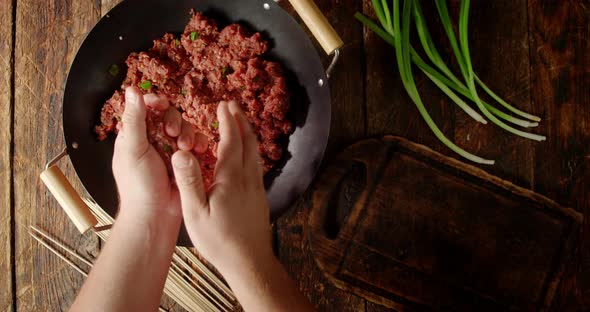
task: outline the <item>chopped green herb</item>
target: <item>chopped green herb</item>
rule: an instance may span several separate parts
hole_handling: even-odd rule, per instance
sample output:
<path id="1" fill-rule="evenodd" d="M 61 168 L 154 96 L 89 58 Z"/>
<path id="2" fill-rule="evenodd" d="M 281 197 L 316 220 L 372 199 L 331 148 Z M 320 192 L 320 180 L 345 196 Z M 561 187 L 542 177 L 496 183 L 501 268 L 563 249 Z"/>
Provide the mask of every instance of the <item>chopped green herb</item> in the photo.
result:
<path id="1" fill-rule="evenodd" d="M 120 116 L 116 116 L 116 118 L 117 122 L 121 122 L 121 117 Z"/>
<path id="2" fill-rule="evenodd" d="M 225 77 L 229 74 L 233 73 L 233 71 L 231 67 L 223 67 L 221 70 L 222 76 Z"/>
<path id="3" fill-rule="evenodd" d="M 109 68 L 108 72 L 114 77 L 118 75 L 120 71 L 120 69 L 118 65 L 116 64 L 112 64 Z"/>
<path id="4" fill-rule="evenodd" d="M 176 39 L 175 38 L 174 42 L 176 46 L 180 46 L 181 42 L 180 44 L 180 40 Z"/>
<path id="5" fill-rule="evenodd" d="M 255 76 L 252 80 L 252 82 L 257 83 L 260 79 L 260 77 L 259 76 Z"/>
<path id="6" fill-rule="evenodd" d="M 199 36 L 198 32 L 192 32 L 191 31 L 190 36 L 191 41 L 195 41 Z"/>
<path id="7" fill-rule="evenodd" d="M 139 86 L 140 86 L 140 88 L 144 90 L 148 90 L 151 89 L 152 85 L 152 82 L 150 80 L 146 80 L 142 82 L 141 82 Z"/>
<path id="8" fill-rule="evenodd" d="M 214 129 L 218 129 L 219 127 L 219 121 L 216 121 L 213 123 L 213 127 Z"/>
<path id="9" fill-rule="evenodd" d="M 163 151 L 167 153 L 171 152 L 172 151 L 172 147 L 170 145 L 166 144 L 164 144 L 163 147 Z"/>
<path id="10" fill-rule="evenodd" d="M 183 95 L 187 95 L 187 90 L 183 89 L 181 91 L 182 96 Z"/>

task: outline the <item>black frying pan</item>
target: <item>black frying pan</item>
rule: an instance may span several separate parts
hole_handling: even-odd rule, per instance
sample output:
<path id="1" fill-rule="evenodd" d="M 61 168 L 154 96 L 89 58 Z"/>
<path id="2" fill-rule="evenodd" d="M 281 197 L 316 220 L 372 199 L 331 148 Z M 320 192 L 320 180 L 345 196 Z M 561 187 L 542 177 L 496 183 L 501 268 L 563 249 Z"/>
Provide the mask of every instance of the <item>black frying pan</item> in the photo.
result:
<path id="1" fill-rule="evenodd" d="M 166 32 L 182 33 L 190 17 L 188 13 L 190 9 L 201 11 L 217 20 L 220 25 L 238 22 L 255 31 L 260 31 L 271 44 L 269 58 L 279 61 L 287 72 L 287 82 L 292 95 L 290 114 L 296 129 L 288 138 L 286 154 L 280 164 L 265 176 L 265 180 L 272 219 L 276 218 L 289 207 L 308 187 L 320 164 L 328 139 L 330 124 L 330 94 L 327 74 L 310 39 L 295 20 L 271 0 L 195 0 L 173 1 L 151 0 L 126 0 L 118 5 L 99 21 L 84 41 L 71 66 L 65 89 L 63 108 L 63 127 L 67 151 L 79 178 L 90 195 L 107 213 L 114 217 L 118 208 L 117 190 L 111 169 L 114 137 L 105 142 L 98 141 L 92 128 L 99 122 L 100 109 L 104 103 L 121 84 L 124 74 L 120 73 L 117 79 L 108 73 L 111 64 L 123 64 L 130 52 L 147 50 L 152 44 L 152 40 L 159 38 Z M 83 232 L 93 227 L 96 223 L 86 207 L 54 164 L 55 160 L 48 164 L 48 169 L 40 176 L 78 227 Z M 311 0 L 289 0 L 320 42 L 328 54 L 335 52 L 335 60 L 343 43 Z M 179 240 L 179 245 L 191 245 L 183 227 Z"/>

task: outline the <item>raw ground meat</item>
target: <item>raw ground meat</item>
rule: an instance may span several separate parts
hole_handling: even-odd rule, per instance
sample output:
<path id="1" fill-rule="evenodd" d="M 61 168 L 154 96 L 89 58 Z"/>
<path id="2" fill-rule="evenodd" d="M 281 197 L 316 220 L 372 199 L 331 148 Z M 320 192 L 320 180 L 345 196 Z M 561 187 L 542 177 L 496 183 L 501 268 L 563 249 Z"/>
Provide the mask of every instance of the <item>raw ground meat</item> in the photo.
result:
<path id="1" fill-rule="evenodd" d="M 277 63 L 266 60 L 262 57 L 268 49 L 268 44 L 259 33 L 252 34 L 240 24 L 232 24 L 219 31 L 216 22 L 199 13 L 191 12 L 192 17 L 181 36 L 177 37 L 172 34 L 165 34 L 161 39 L 155 40 L 152 48 L 146 52 L 131 53 L 125 62 L 128 68 L 123 84 L 104 105 L 101 112 L 100 125 L 94 127 L 99 139 L 104 141 L 110 133 L 117 133 L 125 103 L 124 89 L 129 86 L 138 86 L 145 93 L 154 93 L 168 98 L 171 104 L 182 112 L 183 118 L 192 124 L 198 132 L 202 133 L 208 137 L 209 143 L 207 151 L 198 155 L 206 188 L 212 183 L 219 139 L 218 124 L 216 113 L 218 103 L 222 100 L 235 100 L 240 103 L 254 130 L 258 134 L 260 154 L 264 162 L 265 174 L 282 156 L 283 148 L 278 141 L 281 137 L 290 133 L 292 126 L 286 115 L 290 104 L 285 78 L 281 66 Z M 165 135 L 161 112 L 148 109 L 147 126 L 149 139 L 164 159 L 171 174 L 170 157 L 178 149 L 175 140 Z"/>

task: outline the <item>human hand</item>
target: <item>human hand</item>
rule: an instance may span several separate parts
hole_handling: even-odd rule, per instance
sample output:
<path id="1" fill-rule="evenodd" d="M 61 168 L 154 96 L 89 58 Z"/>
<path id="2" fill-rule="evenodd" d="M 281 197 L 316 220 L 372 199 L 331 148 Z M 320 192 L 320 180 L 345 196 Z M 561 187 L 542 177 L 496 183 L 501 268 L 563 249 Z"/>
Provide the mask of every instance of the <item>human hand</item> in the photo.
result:
<path id="1" fill-rule="evenodd" d="M 127 87 L 125 94 L 125 110 L 122 116 L 122 125 L 116 140 L 112 168 L 119 192 L 121 207 L 121 213 L 132 214 L 134 218 L 151 217 L 159 218 L 167 215 L 177 218 L 181 217 L 180 200 L 178 191 L 171 182 L 164 161 L 153 146 L 149 143 L 146 130 L 146 106 L 163 113 L 164 130 L 167 135 L 176 140 L 180 150 L 193 150 L 196 141 L 194 128 L 187 122 L 183 120 L 179 111 L 171 107 L 167 99 L 151 94 L 142 95 L 138 87 Z"/>
<path id="2" fill-rule="evenodd" d="M 249 261 L 260 262 L 260 257 L 272 257 L 271 236 L 269 218 L 269 210 L 262 178 L 263 172 L 259 155 L 257 137 L 253 132 L 246 117 L 236 102 L 221 102 L 218 107 L 217 114 L 219 122 L 220 141 L 218 147 L 218 158 L 215 171 L 215 181 L 207 195 L 204 189 L 198 161 L 190 152 L 178 151 L 171 158 L 182 204 L 182 211 L 189 236 L 201 254 L 223 272 L 226 267 L 239 265 L 239 261 Z"/>

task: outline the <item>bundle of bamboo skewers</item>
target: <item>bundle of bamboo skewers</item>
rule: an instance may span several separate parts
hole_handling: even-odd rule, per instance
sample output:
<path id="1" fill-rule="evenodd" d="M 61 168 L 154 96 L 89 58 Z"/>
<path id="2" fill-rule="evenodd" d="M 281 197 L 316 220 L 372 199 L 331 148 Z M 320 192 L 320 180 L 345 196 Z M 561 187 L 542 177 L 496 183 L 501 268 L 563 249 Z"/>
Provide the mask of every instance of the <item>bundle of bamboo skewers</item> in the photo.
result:
<path id="1" fill-rule="evenodd" d="M 221 279 L 187 247 L 175 247 L 171 264 L 164 288 L 164 293 L 187 311 L 218 311 L 223 312 L 236 310 L 238 305 L 235 297 L 231 291 Z M 79 255 L 71 249 L 45 232 L 31 225 L 30 235 L 79 272 L 86 277 L 87 273 L 65 255 L 54 248 L 50 243 L 54 244 L 91 268 L 92 262 Z M 84 200 L 98 221 L 98 226 L 107 226 L 113 224 L 114 219 L 109 215 L 96 203 L 92 199 L 84 198 Z M 110 230 L 104 230 L 96 233 L 104 242 L 108 239 Z M 160 311 L 164 311 L 161 307 Z"/>

